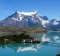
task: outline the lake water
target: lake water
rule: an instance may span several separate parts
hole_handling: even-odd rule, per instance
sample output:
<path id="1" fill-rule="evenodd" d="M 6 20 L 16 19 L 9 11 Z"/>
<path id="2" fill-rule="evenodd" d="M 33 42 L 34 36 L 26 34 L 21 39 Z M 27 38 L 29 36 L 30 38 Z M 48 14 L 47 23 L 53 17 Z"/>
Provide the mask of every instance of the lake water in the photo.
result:
<path id="1" fill-rule="evenodd" d="M 58 32 L 50 32 L 48 33 L 44 34 L 46 33 L 40 34 L 35 34 L 37 33 L 31 34 L 30 35 L 38 38 L 40 40 L 44 42 L 37 44 L 28 43 L 30 44 L 24 43 L 16 43 L 12 44 L 0 45 L 0 56 L 55 56 L 60 53 L 60 33 Z M 50 43 L 45 43 L 45 41 L 52 42 Z"/>

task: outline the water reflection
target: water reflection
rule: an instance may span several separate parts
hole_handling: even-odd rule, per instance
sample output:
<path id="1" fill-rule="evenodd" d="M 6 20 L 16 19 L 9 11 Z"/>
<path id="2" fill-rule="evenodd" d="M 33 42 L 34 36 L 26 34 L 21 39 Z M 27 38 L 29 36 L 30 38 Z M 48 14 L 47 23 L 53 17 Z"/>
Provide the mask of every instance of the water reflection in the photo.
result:
<path id="1" fill-rule="evenodd" d="M 17 52 L 18 52 L 22 51 L 20 52 L 29 51 L 36 51 L 42 46 L 39 44 L 32 44 L 29 46 L 25 46 L 29 44 L 24 44 L 24 47 L 21 47 L 21 46 L 17 48 Z"/>
<path id="2" fill-rule="evenodd" d="M 39 43 L 39 44 L 33 44 L 33 43 L 29 43 L 27 44 L 27 43 L 14 43 L 14 44 L 5 44 L 5 45 L 0 45 L 0 50 L 2 50 L 2 51 L 6 49 L 7 50 L 7 47 L 9 52 L 9 53 L 12 53 L 13 56 L 13 53 L 17 56 L 21 56 L 28 53 L 27 52 L 31 53 L 31 56 L 35 56 L 38 55 L 38 56 L 49 56 L 50 55 L 50 56 L 53 56 L 56 55 L 57 53 L 60 53 L 60 51 L 57 51 L 57 50 L 60 50 L 60 47 L 54 47 L 54 46 L 50 46 L 50 45 L 48 45 L 48 43 L 46 44 L 45 43 L 43 44 L 43 43 Z M 32 36 L 37 37 L 39 40 L 43 41 L 43 42 L 48 41 L 48 42 L 55 42 L 55 43 L 60 43 L 60 33 L 57 32 L 43 33 L 43 34 L 31 34 Z M 47 50 L 46 52 L 44 50 Z M 4 53 L 7 53 L 4 51 Z M 22 54 L 23 52 L 24 54 Z M 52 52 L 51 52 L 52 49 Z M 21 54 L 18 53 L 21 53 Z M 2 56 L 3 54 L 1 55 Z M 11 50 L 13 50 L 11 51 Z M 13 51 L 13 53 L 12 52 Z M 49 53 L 47 54 L 47 53 Z M 53 53 L 51 54 L 51 53 Z M 8 56 L 10 56 L 8 55 Z M 2 52 L 1 52 L 2 53 Z M 34 53 L 35 52 L 35 53 Z M 34 53 L 34 54 L 33 53 Z M 7 55 L 7 54 L 6 54 Z M 22 55 L 21 54 L 22 54 Z M 10 55 L 11 56 L 11 55 Z"/>
<path id="3" fill-rule="evenodd" d="M 50 32 L 48 33 L 38 34 L 34 33 L 36 34 L 29 34 L 32 35 L 34 37 L 36 37 L 40 40 L 44 42 L 44 41 L 55 42 L 59 40 L 60 40 L 60 32 Z"/>
<path id="4" fill-rule="evenodd" d="M 36 44 L 28 43 L 30 44 L 22 43 L 17 43 L 13 44 L 9 44 L 5 45 L 0 45 L 0 47 L 5 48 L 6 46 L 16 51 L 17 52 L 32 51 L 34 52 L 35 50 L 35 52 L 39 50 L 37 49 L 40 49 L 42 45 L 42 43 Z M 41 36 L 40 34 L 40 40 L 43 42 L 47 41 L 50 42 L 60 43 L 60 34 L 58 33 L 52 32 L 54 33 L 50 33 L 44 34 Z M 37 38 L 39 36 L 38 34 Z M 37 35 L 37 34 L 36 33 L 36 35 Z M 47 45 L 48 45 L 48 44 L 47 43 Z"/>
<path id="5" fill-rule="evenodd" d="M 49 32 L 51 33 L 43 34 L 42 39 L 44 41 L 55 42 L 59 40 L 60 40 L 60 33 L 56 32 Z"/>
<path id="6" fill-rule="evenodd" d="M 26 43 L 16 43 L 14 44 L 10 44 L 0 45 L 0 48 L 1 46 L 4 50 L 5 47 L 12 48 L 10 49 L 17 51 L 15 52 L 19 52 L 30 51 L 37 52 L 40 47 L 41 47 L 41 43 L 39 44 Z"/>
<path id="7" fill-rule="evenodd" d="M 42 42 L 48 41 L 49 43 L 50 39 L 51 38 L 46 38 L 46 34 L 43 34 L 42 38 L 41 39 Z"/>

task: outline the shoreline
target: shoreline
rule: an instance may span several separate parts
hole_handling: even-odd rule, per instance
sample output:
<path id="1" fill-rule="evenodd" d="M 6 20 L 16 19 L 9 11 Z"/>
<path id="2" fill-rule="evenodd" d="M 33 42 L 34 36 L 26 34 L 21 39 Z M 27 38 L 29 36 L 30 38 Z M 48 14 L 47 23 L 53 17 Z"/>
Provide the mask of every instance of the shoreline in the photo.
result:
<path id="1" fill-rule="evenodd" d="M 37 38 L 33 37 L 28 34 L 24 33 L 20 33 L 22 34 L 12 34 L 8 35 L 0 36 L 0 44 L 4 44 L 11 43 L 40 43 L 40 42 Z"/>

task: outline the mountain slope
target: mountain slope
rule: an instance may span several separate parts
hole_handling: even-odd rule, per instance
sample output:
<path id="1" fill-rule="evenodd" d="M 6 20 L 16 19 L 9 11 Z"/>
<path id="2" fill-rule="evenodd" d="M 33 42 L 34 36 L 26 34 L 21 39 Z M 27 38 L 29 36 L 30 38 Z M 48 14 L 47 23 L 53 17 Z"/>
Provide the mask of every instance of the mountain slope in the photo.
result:
<path id="1" fill-rule="evenodd" d="M 16 11 L 15 13 L 10 16 L 9 16 L 2 21 L 0 22 L 0 26 L 12 26 L 25 27 L 29 27 L 38 26 L 45 27 L 44 24 L 49 22 L 47 22 L 47 21 L 42 19 L 43 17 L 39 15 L 37 11 L 31 12 L 20 12 Z"/>
<path id="2" fill-rule="evenodd" d="M 53 30 L 59 29 L 60 28 L 59 24 L 60 26 L 60 21 L 54 20 L 56 19 L 49 20 L 47 16 L 41 16 L 37 11 L 29 12 L 21 12 L 17 11 L 14 13 L 10 16 L 9 16 L 3 20 L 1 21 L 0 22 L 0 26 L 6 26 L 19 27 L 37 27 L 38 26 L 42 28 Z"/>

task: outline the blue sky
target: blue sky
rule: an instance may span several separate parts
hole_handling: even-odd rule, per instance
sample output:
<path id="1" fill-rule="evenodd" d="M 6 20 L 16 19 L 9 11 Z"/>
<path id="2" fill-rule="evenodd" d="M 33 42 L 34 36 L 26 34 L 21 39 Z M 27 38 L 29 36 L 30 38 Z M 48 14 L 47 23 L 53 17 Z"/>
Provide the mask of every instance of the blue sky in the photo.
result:
<path id="1" fill-rule="evenodd" d="M 32 11 L 37 10 L 39 14 L 43 16 L 47 16 L 50 20 L 53 19 L 55 19 L 60 20 L 60 0 L 0 0 L 0 20 L 2 20 L 16 11 L 23 11 L 27 12 L 25 11 L 29 12 Z"/>

